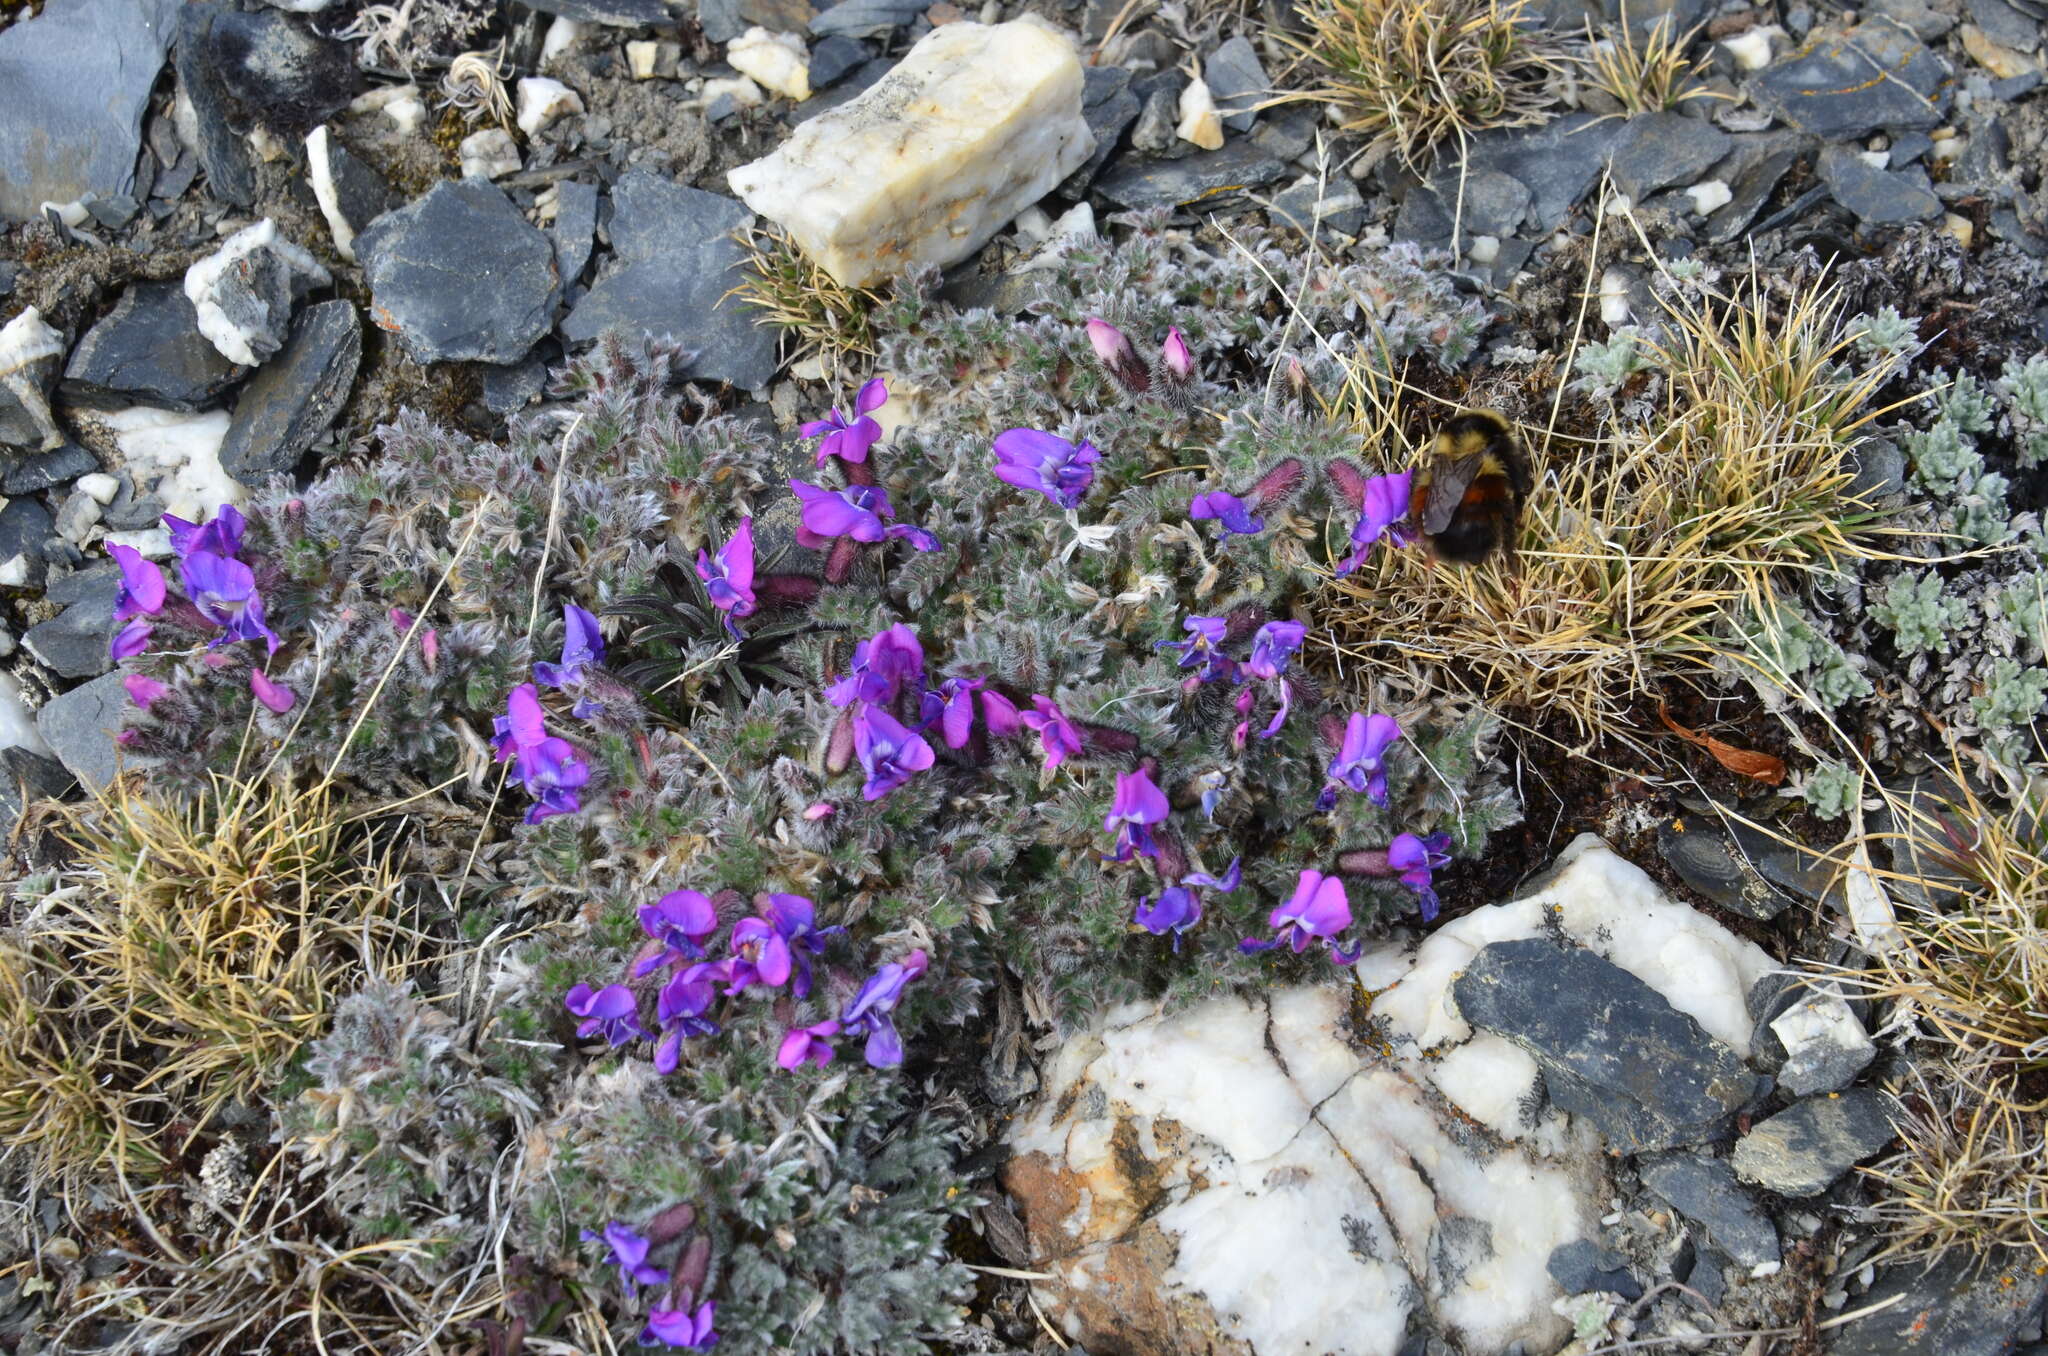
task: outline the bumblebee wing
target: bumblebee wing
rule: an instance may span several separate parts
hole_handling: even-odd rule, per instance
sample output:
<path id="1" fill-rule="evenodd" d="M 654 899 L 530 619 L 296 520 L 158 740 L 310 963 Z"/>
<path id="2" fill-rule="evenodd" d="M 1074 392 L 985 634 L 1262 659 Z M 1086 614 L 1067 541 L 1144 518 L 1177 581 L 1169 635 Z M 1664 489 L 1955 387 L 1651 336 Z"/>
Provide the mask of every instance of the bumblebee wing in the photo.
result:
<path id="1" fill-rule="evenodd" d="M 1448 527 L 1467 490 L 1481 471 L 1486 454 L 1481 450 L 1465 456 L 1439 461 L 1433 469 L 1423 509 L 1421 527 L 1426 534 L 1439 534 Z"/>

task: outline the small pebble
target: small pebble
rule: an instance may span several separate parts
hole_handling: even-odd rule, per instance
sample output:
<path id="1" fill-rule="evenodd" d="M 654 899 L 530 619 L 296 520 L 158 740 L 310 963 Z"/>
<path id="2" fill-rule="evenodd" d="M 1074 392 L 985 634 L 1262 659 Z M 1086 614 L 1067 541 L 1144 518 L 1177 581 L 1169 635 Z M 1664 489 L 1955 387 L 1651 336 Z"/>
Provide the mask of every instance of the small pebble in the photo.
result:
<path id="1" fill-rule="evenodd" d="M 1759 71 L 1770 65 L 1772 55 L 1771 34 L 1777 30 L 1771 27 L 1759 26 L 1735 37 L 1723 40 L 1721 44 L 1729 53 L 1739 68 L 1745 71 Z"/>
<path id="2" fill-rule="evenodd" d="M 1733 200 L 1732 188 L 1724 181 L 1715 179 L 1696 184 L 1684 190 L 1693 202 L 1695 211 L 1702 216 L 1710 215 Z"/>
<path id="3" fill-rule="evenodd" d="M 1973 224 L 1968 218 L 1952 213 L 1945 216 L 1943 227 L 1945 231 L 1957 240 L 1963 248 L 1968 249 L 1972 243 L 1974 230 Z"/>
<path id="4" fill-rule="evenodd" d="M 386 103 L 382 109 L 402 136 L 411 136 L 417 132 L 426 115 L 425 103 L 416 98 L 402 98 Z"/>
<path id="5" fill-rule="evenodd" d="M 487 128 L 471 134 L 459 145 L 458 156 L 463 177 L 480 177 L 491 179 L 518 172 L 522 166 L 522 160 L 516 143 L 510 133 L 501 128 Z"/>
<path id="6" fill-rule="evenodd" d="M 1498 237 L 1490 235 L 1478 235 L 1471 238 L 1467 248 L 1467 256 L 1473 263 L 1483 266 L 1491 266 L 1499 256 L 1501 242 Z"/>
<path id="7" fill-rule="evenodd" d="M 1629 288 L 1627 276 L 1619 270 L 1609 269 L 1602 276 L 1600 287 L 1600 313 L 1602 321 L 1611 328 L 1626 324 L 1630 317 Z"/>
<path id="8" fill-rule="evenodd" d="M 544 67 L 556 57 L 568 51 L 584 34 L 584 24 L 560 15 L 553 19 L 545 35 L 539 58 L 539 65 Z"/>
<path id="9" fill-rule="evenodd" d="M 1175 131 L 1178 137 L 1202 149 L 1213 150 L 1222 148 L 1224 139 L 1221 119 L 1206 82 L 1197 78 L 1182 91 L 1178 103 L 1179 121 Z"/>
<path id="10" fill-rule="evenodd" d="M 629 70 L 634 80 L 647 80 L 655 77 L 660 48 L 660 44 L 654 41 L 630 41 L 624 44 Z"/>
<path id="11" fill-rule="evenodd" d="M 530 138 L 563 116 L 584 111 L 583 101 L 574 90 L 556 80 L 545 77 L 525 77 L 517 81 L 518 127 Z"/>
<path id="12" fill-rule="evenodd" d="M 83 474 L 75 481 L 75 488 L 91 496 L 95 501 L 103 506 L 112 502 L 119 491 L 119 480 L 114 476 L 101 472 Z"/>

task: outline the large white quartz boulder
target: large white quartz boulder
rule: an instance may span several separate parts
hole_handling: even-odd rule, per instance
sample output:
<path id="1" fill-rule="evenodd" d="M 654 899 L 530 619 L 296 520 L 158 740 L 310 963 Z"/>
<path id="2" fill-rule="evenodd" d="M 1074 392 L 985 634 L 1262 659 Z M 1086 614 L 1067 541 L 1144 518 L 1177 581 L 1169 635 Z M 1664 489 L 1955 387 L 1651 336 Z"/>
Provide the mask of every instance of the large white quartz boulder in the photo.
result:
<path id="1" fill-rule="evenodd" d="M 1042 20 L 1026 18 L 994 25 L 959 22 L 933 29 L 881 81 L 849 103 L 805 122 L 772 155 L 729 172 L 729 186 L 751 209 L 784 227 L 803 250 L 845 286 L 870 286 L 925 265 L 944 266 L 965 258 L 1082 164 L 1095 146 L 1082 112 L 1083 69 L 1070 41 Z"/>

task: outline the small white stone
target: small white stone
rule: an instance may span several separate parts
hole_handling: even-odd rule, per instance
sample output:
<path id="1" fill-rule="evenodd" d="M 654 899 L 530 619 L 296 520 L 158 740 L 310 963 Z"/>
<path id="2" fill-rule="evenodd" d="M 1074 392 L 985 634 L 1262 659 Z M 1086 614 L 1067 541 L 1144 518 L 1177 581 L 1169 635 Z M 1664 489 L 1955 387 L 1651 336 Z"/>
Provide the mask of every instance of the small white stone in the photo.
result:
<path id="1" fill-rule="evenodd" d="M 1175 134 L 1181 139 L 1206 150 L 1220 149 L 1224 142 L 1221 118 L 1205 80 L 1198 77 L 1183 89 L 1178 102 L 1179 120 Z"/>
<path id="2" fill-rule="evenodd" d="M 28 562 L 24 554 L 18 553 L 0 565 L 0 586 L 19 587 L 26 584 L 28 577 Z"/>
<path id="3" fill-rule="evenodd" d="M 1627 275 L 1615 268 L 1604 271 L 1601 279 L 1599 298 L 1601 320 L 1612 329 L 1627 323 L 1631 315 L 1628 280 Z"/>
<path id="4" fill-rule="evenodd" d="M 1965 250 L 1970 247 L 1974 236 L 1974 226 L 1971 220 L 1958 214 L 1949 213 L 1944 217 L 1944 230 L 1957 240 Z"/>
<path id="5" fill-rule="evenodd" d="M 738 107 L 747 108 L 759 106 L 767 101 L 759 85 L 751 78 L 743 75 L 729 78 L 703 80 L 698 98 L 701 104 L 707 107 L 723 95 L 730 95 Z"/>
<path id="6" fill-rule="evenodd" d="M 75 483 L 76 488 L 88 494 L 97 502 L 103 506 L 110 504 L 119 492 L 119 482 L 117 478 L 103 472 L 93 472 L 79 476 Z"/>
<path id="7" fill-rule="evenodd" d="M 726 60 L 736 70 L 755 79 L 763 88 L 798 102 L 806 101 L 812 93 L 808 75 L 809 57 L 802 39 L 795 34 L 771 32 L 756 25 L 727 46 Z"/>
<path id="8" fill-rule="evenodd" d="M 400 134 L 408 137 L 415 134 L 423 122 L 427 111 L 424 103 L 417 98 L 400 98 L 383 105 L 383 111 Z"/>
<path id="9" fill-rule="evenodd" d="M 120 545 L 130 547 L 146 558 L 153 559 L 165 559 L 173 553 L 167 529 L 156 527 L 120 532 L 109 532 L 101 539 L 104 546 Z"/>
<path id="10" fill-rule="evenodd" d="M 1837 994 L 1822 992 L 1801 997 L 1790 1009 L 1769 1024 L 1788 1055 L 1778 1077 L 1781 1083 L 1797 1096 L 1840 1090 L 1875 1057 L 1875 1045 L 1845 1000 Z"/>
<path id="11" fill-rule="evenodd" d="M 845 286 L 870 286 L 919 267 L 949 265 L 975 252 L 1023 209 L 1042 198 L 1091 155 L 1095 142 L 1082 114 L 1083 69 L 1070 39 L 1040 20 L 1027 18 L 990 26 L 966 22 L 947 23 L 924 36 L 882 80 L 852 101 L 800 125 L 773 155 L 730 171 L 728 182 L 746 205 L 788 230 L 803 251 Z"/>
<path id="12" fill-rule="evenodd" d="M 1878 170 L 1888 170 L 1890 159 L 1890 151 L 1881 149 L 1857 152 L 1857 158 L 1867 165 Z"/>
<path id="13" fill-rule="evenodd" d="M 83 226 L 90 216 L 83 199 L 61 203 L 46 201 L 39 204 L 38 215 L 46 215 L 54 211 L 59 220 L 68 228 L 77 228 Z"/>
<path id="14" fill-rule="evenodd" d="M 212 517 L 223 503 L 242 503 L 247 491 L 223 470 L 218 455 L 231 421 L 227 411 L 188 413 L 133 406 L 101 416 L 138 487 L 154 483 L 153 492 L 164 502 L 165 511 L 192 522 Z"/>
<path id="15" fill-rule="evenodd" d="M 62 334 L 42 321 L 37 307 L 29 306 L 0 328 L 0 377 L 13 375 L 37 362 L 62 356 L 66 350 Z"/>
<path id="16" fill-rule="evenodd" d="M 1772 33 L 1779 31 L 1772 26 L 1757 26 L 1735 37 L 1723 40 L 1721 45 L 1727 50 L 1739 69 L 1746 71 L 1759 71 L 1769 66 L 1772 58 Z"/>
<path id="17" fill-rule="evenodd" d="M 571 49 L 583 35 L 585 27 L 582 23 L 564 16 L 557 16 L 552 21 L 544 37 L 538 64 L 544 68 L 554 59 Z"/>
<path id="18" fill-rule="evenodd" d="M 584 111 L 583 101 L 575 91 L 559 81 L 546 77 L 524 77 L 517 82 L 518 126 L 530 138 L 563 116 Z"/>
<path id="19" fill-rule="evenodd" d="M 329 128 L 323 124 L 306 135 L 309 186 L 327 224 L 338 255 L 345 261 L 354 262 L 356 257 L 353 249 L 354 229 L 340 208 L 337 188 L 330 172 L 328 157 Z"/>
<path id="20" fill-rule="evenodd" d="M 1084 200 L 1051 223 L 1042 243 L 1030 259 L 1015 268 L 1015 272 L 1038 271 L 1057 267 L 1062 257 L 1074 247 L 1090 243 L 1097 239 L 1098 231 L 1092 207 Z"/>
<path id="21" fill-rule="evenodd" d="M 52 756 L 52 751 L 38 731 L 34 716 L 23 699 L 21 685 L 12 673 L 0 671 L 0 748 L 20 748 L 45 756 Z M 0 574 L 4 574 L 4 567 L 0 567 Z"/>
<path id="22" fill-rule="evenodd" d="M 1499 238 L 1491 235 L 1478 235 L 1472 237 L 1468 243 L 1466 253 L 1471 262 L 1483 266 L 1490 266 L 1498 259 L 1501 245 Z"/>
<path id="23" fill-rule="evenodd" d="M 1938 162 L 1953 161 L 1959 157 L 1967 143 L 1967 137 L 1951 136 L 1933 139 L 1932 158 Z"/>
<path id="24" fill-rule="evenodd" d="M 508 131 L 495 127 L 480 130 L 466 137 L 459 145 L 458 158 L 463 177 L 479 177 L 491 179 L 518 172 L 523 165 L 516 142 Z"/>
<path id="25" fill-rule="evenodd" d="M 636 80 L 647 80 L 655 77 L 660 51 L 660 44 L 654 41 L 627 41 L 625 48 L 630 75 Z"/>
<path id="26" fill-rule="evenodd" d="M 813 354 L 791 365 L 789 375 L 793 378 L 800 380 L 822 381 L 829 375 L 829 369 L 822 354 Z"/>
<path id="27" fill-rule="evenodd" d="M 284 143 L 264 127 L 259 126 L 252 129 L 248 136 L 249 144 L 261 160 L 267 163 L 275 162 L 288 153 Z"/>
<path id="28" fill-rule="evenodd" d="M 1733 195 L 1730 187 L 1724 180 L 1712 179 L 1695 184 L 1684 191 L 1692 199 L 1695 211 L 1702 216 L 1710 215 L 1732 201 Z"/>
<path id="29" fill-rule="evenodd" d="M 227 237 L 218 251 L 190 265 L 184 277 L 183 290 L 196 309 L 198 330 L 230 361 L 246 366 L 257 366 L 274 348 L 272 335 L 251 330 L 221 307 L 220 294 L 224 287 L 232 293 L 234 271 L 248 268 L 247 261 L 262 251 L 276 256 L 289 270 L 306 276 L 317 287 L 331 282 L 331 275 L 305 250 L 280 234 L 273 220 L 266 218 Z M 281 342 L 285 317 L 271 317 Z M 253 346 L 260 338 L 265 351 L 259 354 Z"/>

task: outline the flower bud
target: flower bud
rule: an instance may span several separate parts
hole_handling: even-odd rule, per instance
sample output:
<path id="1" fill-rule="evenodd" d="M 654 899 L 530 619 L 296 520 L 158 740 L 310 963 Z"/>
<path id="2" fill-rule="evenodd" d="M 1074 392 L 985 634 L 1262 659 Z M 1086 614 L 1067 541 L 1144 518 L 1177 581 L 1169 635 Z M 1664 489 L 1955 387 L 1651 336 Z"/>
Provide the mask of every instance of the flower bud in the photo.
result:
<path id="1" fill-rule="evenodd" d="M 1151 385 L 1150 372 L 1127 337 L 1116 327 L 1098 318 L 1090 318 L 1086 325 L 1089 340 L 1098 357 L 1116 382 L 1131 394 L 1144 394 Z"/>
<path id="2" fill-rule="evenodd" d="M 1192 379 L 1194 372 L 1194 362 L 1191 351 L 1177 327 L 1170 327 L 1161 351 L 1161 368 L 1166 376 L 1175 382 L 1185 382 Z"/>

